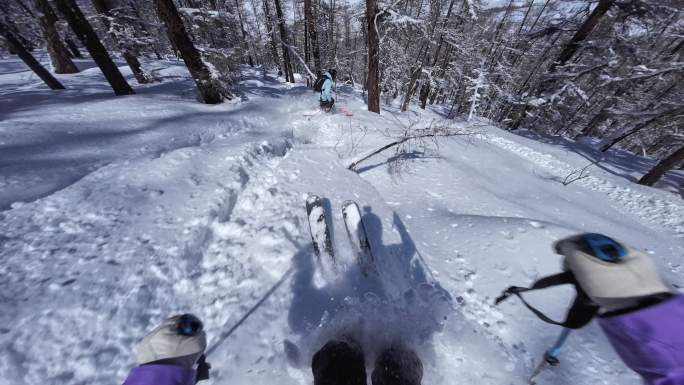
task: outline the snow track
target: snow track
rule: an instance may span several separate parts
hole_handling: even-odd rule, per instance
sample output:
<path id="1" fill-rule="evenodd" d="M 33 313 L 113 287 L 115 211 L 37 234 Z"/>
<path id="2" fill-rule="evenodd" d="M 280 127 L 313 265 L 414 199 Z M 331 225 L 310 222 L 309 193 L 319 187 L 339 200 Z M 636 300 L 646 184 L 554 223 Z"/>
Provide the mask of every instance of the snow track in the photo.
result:
<path id="1" fill-rule="evenodd" d="M 4 326 L 0 334 L 1 366 L 17 372 L 11 383 L 117 383 L 131 363 L 131 349 L 136 337 L 169 314 L 181 311 L 197 311 L 197 306 L 209 289 L 201 286 L 212 281 L 201 274 L 212 269 L 213 282 L 226 277 L 220 275 L 221 268 L 238 266 L 239 260 L 224 259 L 220 265 L 210 258 L 217 237 L 214 230 L 223 223 L 235 223 L 234 210 L 245 205 L 240 196 L 255 193 L 244 191 L 253 180 L 263 178 L 262 168 L 274 164 L 286 154 L 291 144 L 284 140 L 267 143 L 248 143 L 235 146 L 219 138 L 209 147 L 182 148 L 156 158 L 113 164 L 96 171 L 78 183 L 47 197 L 1 214 L 0 233 L 4 234 L 0 247 L 3 262 L 0 266 L 1 321 Z M 11 257 L 25 252 L 37 257 L 33 262 Z M 208 301 L 223 308 L 231 308 L 215 296 Z M 125 359 L 111 366 L 111 360 L 121 355 Z M 64 362 L 79 362 L 73 367 Z"/>
<path id="2" fill-rule="evenodd" d="M 625 208 L 630 212 L 643 220 L 668 228 L 680 237 L 684 237 L 684 206 L 679 198 L 670 194 L 634 184 L 630 187 L 622 187 L 603 177 L 588 174 L 575 182 L 577 184 L 589 189 L 605 194 L 613 203 L 616 208 Z M 487 135 L 485 139 L 500 147 L 515 153 L 539 166 L 561 181 L 572 172 L 577 172 L 578 168 L 555 158 L 551 155 L 542 153 L 519 143 L 494 135 Z"/>

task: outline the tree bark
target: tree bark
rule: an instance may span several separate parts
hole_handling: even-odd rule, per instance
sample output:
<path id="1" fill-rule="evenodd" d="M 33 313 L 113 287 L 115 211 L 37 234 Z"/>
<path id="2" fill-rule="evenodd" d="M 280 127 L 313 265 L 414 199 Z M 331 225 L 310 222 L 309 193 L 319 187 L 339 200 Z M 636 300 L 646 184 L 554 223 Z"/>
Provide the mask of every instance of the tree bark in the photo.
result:
<path id="1" fill-rule="evenodd" d="M 67 37 L 66 36 L 65 41 L 73 56 L 75 58 L 83 59 L 83 56 L 75 42 L 71 39 Z"/>
<path id="2" fill-rule="evenodd" d="M 572 58 L 579 48 L 581 44 L 591 33 L 601 19 L 615 2 L 615 0 L 600 0 L 599 3 L 575 34 L 571 40 L 566 44 L 556 60 L 554 61 L 549 69 L 549 72 L 554 72 L 558 66 L 563 66 Z"/>
<path id="3" fill-rule="evenodd" d="M 431 89 L 430 83 L 430 79 L 427 79 L 423 84 L 421 87 L 419 96 L 420 106 L 421 109 L 425 109 L 426 107 L 427 100 Z"/>
<path id="4" fill-rule="evenodd" d="M 598 24 L 601 19 L 607 12 L 615 2 L 615 0 L 599 0 L 599 3 L 565 46 L 554 62 L 552 62 L 548 69 L 547 73 L 554 73 L 559 66 L 563 66 L 573 57 L 580 47 L 582 42 L 587 38 Z M 519 128 L 527 113 L 532 107 L 529 105 L 525 105 L 518 109 L 514 108 L 514 117 L 509 125 L 509 130 L 514 130 Z M 535 88 L 534 94 L 538 95 L 542 94 L 552 88 L 554 80 L 550 79 L 542 82 Z M 519 94 L 531 78 L 531 74 L 520 89 Z M 543 60 L 546 54 L 539 57 Z"/>
<path id="5" fill-rule="evenodd" d="M 68 51 L 61 40 L 55 24 L 58 20 L 52 8 L 46 0 L 35 0 L 36 7 L 41 13 L 38 18 L 41 25 L 46 42 L 48 51 L 55 73 L 60 74 L 70 74 L 80 72 L 79 68 L 72 61 Z"/>
<path id="6" fill-rule="evenodd" d="M 88 50 L 91 56 L 101 70 L 114 91 L 116 95 L 127 95 L 134 94 L 134 92 L 110 57 L 108 53 L 90 24 L 87 20 L 74 0 L 55 0 L 58 9 L 65 17 L 72 29 Z"/>
<path id="7" fill-rule="evenodd" d="M 249 54 L 249 45 L 246 32 L 242 18 L 242 14 L 241 7 L 239 0 L 235 0 L 236 6 L 236 11 L 238 15 L 239 22 L 243 40 L 242 42 L 244 50 L 248 57 L 248 63 L 250 67 L 254 67 L 254 62 L 250 52 Z"/>
<path id="8" fill-rule="evenodd" d="M 611 138 L 610 137 L 605 139 L 603 144 L 599 146 L 601 147 L 598 149 L 602 152 L 606 152 L 615 145 L 625 139 L 640 131 L 655 122 L 664 116 L 655 116 L 643 122 L 638 124 L 630 129 L 621 129 L 615 137 Z"/>
<path id="9" fill-rule="evenodd" d="M 617 98 L 619 98 L 625 93 L 626 89 L 625 87 L 619 87 L 614 93 L 612 98 L 604 104 L 604 105 L 600 110 L 587 124 L 581 131 L 581 134 L 578 136 L 592 136 L 596 131 L 597 127 L 607 119 L 609 118 L 609 110 L 617 104 Z"/>
<path id="10" fill-rule="evenodd" d="M 267 23 L 267 32 L 269 36 L 270 44 L 273 58 L 272 58 L 274 62 L 278 68 L 278 74 L 282 76 L 283 70 L 277 48 L 277 45 L 275 39 L 275 32 L 273 26 L 273 22 L 268 3 L 269 0 L 263 0 L 262 2 Z"/>
<path id="11" fill-rule="evenodd" d="M 419 78 L 422 71 L 422 65 L 419 64 L 415 69 L 411 71 L 411 74 L 407 90 L 405 96 L 404 94 L 404 99 L 401 106 L 401 111 L 403 112 L 407 111 L 413 91 L 415 85 Z"/>
<path id="12" fill-rule="evenodd" d="M 311 47 L 311 53 L 313 57 L 314 65 L 315 69 L 314 70 L 318 75 L 322 71 L 320 59 L 320 55 L 317 35 L 316 26 L 312 3 L 312 0 L 304 0 L 304 5 L 305 19 L 308 35 L 309 46 Z"/>
<path id="13" fill-rule="evenodd" d="M 280 38 L 282 43 L 282 49 L 284 65 L 287 81 L 291 83 L 295 83 L 293 71 L 289 53 L 289 42 L 284 18 L 282 10 L 280 3 L 280 0 L 274 0 L 276 11 L 276 15 L 278 19 L 278 25 L 280 34 Z"/>
<path id="14" fill-rule="evenodd" d="M 334 68 L 337 64 L 337 40 L 335 36 L 335 16 L 336 4 L 335 0 L 330 0 L 330 9 L 329 13 L 328 30 L 328 47 L 329 53 L 328 64 Z"/>
<path id="15" fill-rule="evenodd" d="M 91 0 L 97 12 L 101 14 L 103 23 L 110 32 L 110 35 L 114 43 L 118 47 L 121 52 L 123 57 L 131 69 L 133 74 L 137 81 L 141 84 L 149 83 L 151 79 L 143 70 L 136 54 L 132 49 L 123 45 L 118 38 L 115 31 L 112 30 L 110 19 L 112 15 L 111 11 L 112 7 L 108 0 Z M 115 26 L 116 31 L 120 33 L 120 27 Z"/>
<path id="16" fill-rule="evenodd" d="M 222 91 L 212 79 L 210 71 L 202 59 L 201 55 L 191 40 L 175 5 L 172 0 L 155 0 L 159 16 L 162 21 L 165 25 L 174 44 L 178 49 L 187 67 L 197 86 L 202 101 L 206 104 L 218 104 L 224 101 L 224 96 L 229 99 L 232 97 L 224 90 Z"/>
<path id="17" fill-rule="evenodd" d="M 665 173 L 674 168 L 679 164 L 684 161 L 684 145 L 672 154 L 662 160 L 638 181 L 638 184 L 649 186 L 653 186 Z"/>
<path id="18" fill-rule="evenodd" d="M 4 23 L 0 22 L 0 35 L 6 39 L 10 49 L 17 53 L 17 54 L 41 79 L 53 90 L 61 89 L 65 88 L 54 76 L 41 65 L 21 43 L 19 39 L 14 35 Z"/>
<path id="19" fill-rule="evenodd" d="M 377 0 L 366 0 L 367 37 L 368 55 L 368 71 L 367 78 L 368 100 L 368 111 L 378 113 L 380 113 L 380 98 L 379 75 L 379 39 L 376 22 L 377 6 Z"/>

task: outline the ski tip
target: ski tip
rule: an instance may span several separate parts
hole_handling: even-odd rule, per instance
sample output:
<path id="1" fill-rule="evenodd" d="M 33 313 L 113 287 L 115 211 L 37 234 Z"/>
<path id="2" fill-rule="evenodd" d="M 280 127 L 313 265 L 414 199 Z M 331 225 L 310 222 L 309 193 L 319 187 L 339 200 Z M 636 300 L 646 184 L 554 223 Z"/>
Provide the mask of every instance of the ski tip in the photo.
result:
<path id="1" fill-rule="evenodd" d="M 351 200 L 348 200 L 344 201 L 342 206 L 344 211 L 347 207 L 353 206 L 356 206 L 357 210 L 359 208 L 358 204 L 355 201 Z"/>
<path id="2" fill-rule="evenodd" d="M 321 200 L 321 199 L 318 195 L 310 193 L 307 193 L 306 198 L 306 203 L 309 204 L 317 202 Z"/>

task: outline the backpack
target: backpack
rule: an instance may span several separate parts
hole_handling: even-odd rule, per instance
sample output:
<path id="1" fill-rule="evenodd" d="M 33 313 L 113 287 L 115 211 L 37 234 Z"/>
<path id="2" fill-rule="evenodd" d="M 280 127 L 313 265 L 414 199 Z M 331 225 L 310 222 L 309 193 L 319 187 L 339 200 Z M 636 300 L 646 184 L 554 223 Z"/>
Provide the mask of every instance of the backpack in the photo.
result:
<path id="1" fill-rule="evenodd" d="M 313 87 L 313 91 L 316 92 L 321 92 L 324 84 L 327 78 L 325 75 L 320 75 L 314 83 Z"/>

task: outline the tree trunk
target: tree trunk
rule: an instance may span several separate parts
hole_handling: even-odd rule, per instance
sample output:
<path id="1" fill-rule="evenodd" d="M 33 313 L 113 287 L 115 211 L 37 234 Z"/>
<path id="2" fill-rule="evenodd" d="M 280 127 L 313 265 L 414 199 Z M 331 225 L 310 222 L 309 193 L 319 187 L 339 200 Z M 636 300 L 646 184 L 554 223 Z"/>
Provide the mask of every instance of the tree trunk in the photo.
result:
<path id="1" fill-rule="evenodd" d="M 282 45 L 282 50 L 284 63 L 284 67 L 286 75 L 287 81 L 291 83 L 295 83 L 295 81 L 291 61 L 290 61 L 288 37 L 286 28 L 285 21 L 280 3 L 280 0 L 274 0 L 276 11 L 276 15 L 278 19 L 278 23 Z"/>
<path id="2" fill-rule="evenodd" d="M 66 36 L 65 41 L 68 47 L 75 58 L 83 59 L 83 56 L 75 42 L 71 39 L 67 37 Z"/>
<path id="3" fill-rule="evenodd" d="M 672 154 L 662 160 L 638 181 L 638 184 L 649 186 L 653 186 L 665 173 L 674 168 L 680 163 L 684 160 L 684 145 Z"/>
<path id="4" fill-rule="evenodd" d="M 115 24 L 116 33 L 112 28 L 110 20 L 112 17 L 111 11 L 112 7 L 108 0 L 91 0 L 97 12 L 103 16 L 102 21 L 105 26 L 110 32 L 110 36 L 115 44 L 121 52 L 123 57 L 131 69 L 133 74 L 137 81 L 141 84 L 150 83 L 150 77 L 144 72 L 135 52 L 121 43 L 117 37 L 116 32 L 120 32 L 120 27 Z"/>
<path id="5" fill-rule="evenodd" d="M 222 90 L 212 79 L 211 73 L 202 59 L 200 52 L 196 49 L 187 32 L 173 0 L 155 0 L 160 19 L 165 25 L 174 44 L 178 49 L 187 67 L 197 86 L 202 102 L 206 104 L 219 104 L 224 100 L 224 96 L 229 100 L 231 96 L 226 90 Z"/>
<path id="6" fill-rule="evenodd" d="M 411 73 L 411 75 L 406 93 L 404 96 L 404 99 L 401 106 L 401 111 L 403 112 L 407 111 L 410 101 L 415 85 L 419 78 L 422 71 L 422 65 L 418 65 Z"/>
<path id="7" fill-rule="evenodd" d="M 55 24 L 58 20 L 47 0 L 35 0 L 36 7 L 41 13 L 38 18 L 40 22 L 47 45 L 48 51 L 55 73 L 60 74 L 68 74 L 81 72 L 72 61 L 68 51 L 61 40 Z"/>
<path id="8" fill-rule="evenodd" d="M 629 129 L 624 128 L 619 131 L 611 138 L 606 138 L 599 148 L 600 152 L 606 152 L 615 145 L 625 139 L 647 127 L 663 116 L 657 116 L 649 119 Z"/>
<path id="9" fill-rule="evenodd" d="M 250 67 L 254 67 L 254 62 L 251 53 L 249 53 L 249 45 L 246 32 L 242 18 L 242 8 L 239 2 L 239 0 L 235 0 L 236 6 L 236 12 L 238 13 L 238 17 L 243 40 L 242 42 L 243 48 L 247 54 L 248 58 L 248 63 Z"/>
<path id="10" fill-rule="evenodd" d="M 61 89 L 65 88 L 54 76 L 41 65 L 21 43 L 19 39 L 14 35 L 4 23 L 0 22 L 0 35 L 6 39 L 10 49 L 17 53 L 18 56 L 53 90 Z"/>
<path id="11" fill-rule="evenodd" d="M 33 18 L 36 18 L 36 16 L 32 10 L 25 4 L 23 0 L 14 0 L 14 2 L 22 8 L 27 14 Z M 9 14 L 8 10 L 4 8 L 2 9 L 5 13 Z"/>
<path id="12" fill-rule="evenodd" d="M 368 55 L 368 71 L 367 78 L 368 100 L 368 110 L 372 112 L 380 113 L 380 99 L 379 76 L 379 39 L 376 22 L 377 4 L 377 0 L 366 0 L 367 37 Z"/>
<path id="13" fill-rule="evenodd" d="M 330 53 L 328 63 L 334 68 L 337 64 L 337 40 L 335 37 L 335 14 L 336 4 L 335 0 L 330 0 L 330 6 L 328 26 L 328 49 Z"/>
<path id="14" fill-rule="evenodd" d="M 565 65 L 574 55 L 579 48 L 581 43 L 589 36 L 600 20 L 607 12 L 616 0 L 600 0 L 599 3 L 575 34 L 571 40 L 566 44 L 556 60 L 549 69 L 549 72 L 555 72 L 557 67 Z"/>
<path id="15" fill-rule="evenodd" d="M 421 87 L 420 92 L 419 101 L 420 99 L 420 108 L 425 110 L 427 101 L 431 88 L 429 79 L 427 79 Z"/>
<path id="16" fill-rule="evenodd" d="M 615 0 L 599 0 L 599 3 L 565 46 L 554 62 L 549 66 L 548 73 L 554 73 L 558 67 L 566 64 L 575 54 L 578 50 L 581 44 L 591 33 L 598 24 L 601 19 L 615 2 Z M 514 108 L 514 117 L 508 129 L 513 130 L 519 128 L 527 113 L 532 107 L 529 105 L 525 105 L 518 109 Z M 552 88 L 554 80 L 550 79 L 541 82 L 538 86 L 534 88 L 534 94 L 539 95 Z M 519 94 L 530 79 L 531 74 L 520 89 Z M 539 57 L 543 60 L 546 55 L 546 53 Z"/>
<path id="17" fill-rule="evenodd" d="M 309 44 L 313 58 L 315 70 L 314 71 L 318 74 L 322 72 L 317 34 L 316 27 L 316 23 L 313 10 L 312 0 L 304 0 L 304 7 L 306 27 L 308 34 Z"/>
<path id="18" fill-rule="evenodd" d="M 283 70 L 277 49 L 277 45 L 275 39 L 275 32 L 273 26 L 273 22 L 268 3 L 269 0 L 263 0 L 262 2 L 267 23 L 267 32 L 269 36 L 270 44 L 273 58 L 272 58 L 274 62 L 278 68 L 278 74 L 282 76 Z"/>
<path id="19" fill-rule="evenodd" d="M 64 15 L 70 26 L 88 50 L 91 56 L 101 70 L 114 91 L 116 95 L 127 95 L 134 94 L 134 92 L 112 60 L 102 43 L 74 0 L 55 0 L 58 9 Z"/>

